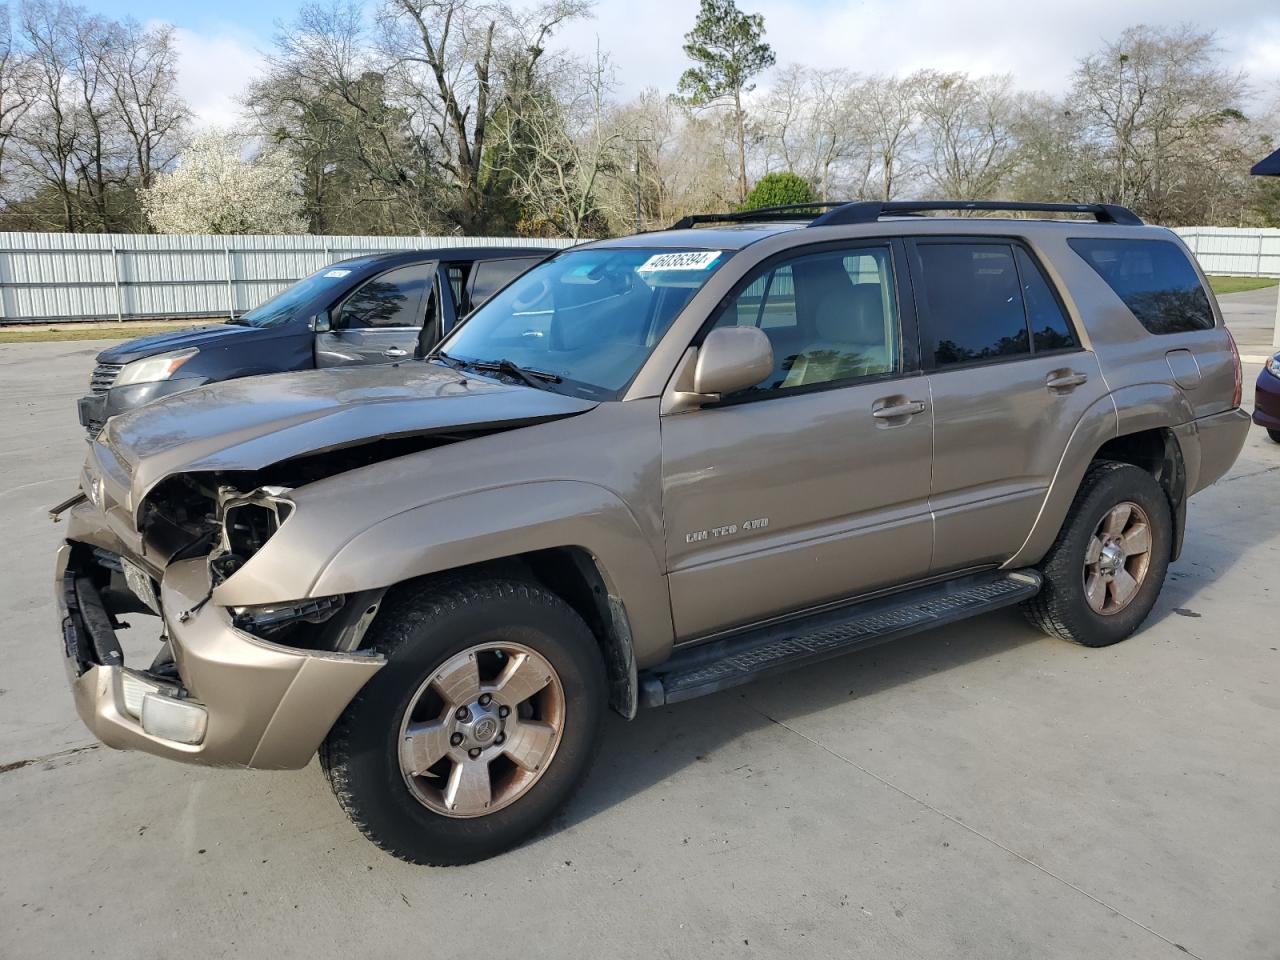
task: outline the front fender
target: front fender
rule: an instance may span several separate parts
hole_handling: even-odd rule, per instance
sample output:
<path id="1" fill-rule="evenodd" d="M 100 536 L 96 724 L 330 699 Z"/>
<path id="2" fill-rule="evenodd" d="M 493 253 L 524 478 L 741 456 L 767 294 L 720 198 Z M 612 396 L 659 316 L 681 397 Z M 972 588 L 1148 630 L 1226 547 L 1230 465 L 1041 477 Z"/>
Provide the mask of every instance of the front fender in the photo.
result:
<path id="1" fill-rule="evenodd" d="M 668 592 L 659 559 L 628 507 L 617 495 L 600 486 L 582 481 L 554 480 L 492 488 L 456 496 L 414 508 L 381 521 L 347 542 L 320 571 L 308 595 L 323 596 L 383 587 L 428 574 L 556 547 L 581 547 L 594 557 L 610 593 L 625 602 L 638 666 L 642 668 L 666 658 L 674 638 Z"/>

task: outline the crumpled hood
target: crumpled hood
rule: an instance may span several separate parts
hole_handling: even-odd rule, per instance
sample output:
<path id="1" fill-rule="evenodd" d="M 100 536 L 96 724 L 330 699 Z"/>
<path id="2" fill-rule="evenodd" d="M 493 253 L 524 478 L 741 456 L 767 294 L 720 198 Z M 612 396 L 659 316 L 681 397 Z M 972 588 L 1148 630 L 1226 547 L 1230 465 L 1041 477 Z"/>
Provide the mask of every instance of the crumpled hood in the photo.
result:
<path id="1" fill-rule="evenodd" d="M 595 408 L 597 402 L 478 378 L 434 364 L 417 362 L 287 373 L 221 382 L 180 393 L 110 419 L 95 445 L 95 457 L 128 492 L 128 507 L 133 513 L 151 488 L 167 476 L 188 471 L 256 470 L 300 456 L 384 439 L 526 425 L 579 414 Z"/>

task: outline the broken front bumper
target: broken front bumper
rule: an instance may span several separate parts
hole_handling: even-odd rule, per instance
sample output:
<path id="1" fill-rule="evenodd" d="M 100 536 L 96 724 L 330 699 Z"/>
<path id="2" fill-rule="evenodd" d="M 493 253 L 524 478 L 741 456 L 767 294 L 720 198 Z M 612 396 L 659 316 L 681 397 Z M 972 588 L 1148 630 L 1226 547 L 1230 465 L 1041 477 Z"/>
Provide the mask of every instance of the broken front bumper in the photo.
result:
<path id="1" fill-rule="evenodd" d="M 178 562 L 165 569 L 158 596 L 180 681 L 127 668 L 112 624 L 114 617 L 87 567 L 93 548 L 68 540 L 57 553 L 55 596 L 68 674 L 80 718 L 104 744 L 119 749 L 134 749 L 192 763 L 290 770 L 307 765 L 337 717 L 363 685 L 385 662 L 382 656 L 294 649 L 267 642 L 233 627 L 228 611 L 207 601 L 210 586 L 207 563 L 203 558 Z"/>

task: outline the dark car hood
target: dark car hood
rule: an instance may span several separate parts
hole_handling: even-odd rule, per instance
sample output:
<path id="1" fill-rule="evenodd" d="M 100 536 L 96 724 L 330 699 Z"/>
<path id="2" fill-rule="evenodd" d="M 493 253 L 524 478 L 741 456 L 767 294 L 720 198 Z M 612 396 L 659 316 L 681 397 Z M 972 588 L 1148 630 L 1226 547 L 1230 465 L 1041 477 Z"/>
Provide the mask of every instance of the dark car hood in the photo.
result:
<path id="1" fill-rule="evenodd" d="M 95 456 L 128 490 L 130 509 L 135 511 L 151 488 L 167 476 L 188 471 L 256 470 L 297 457 L 386 439 L 526 425 L 583 413 L 596 407 L 596 402 L 469 376 L 436 364 L 412 363 L 286 373 L 217 383 L 180 393 L 110 419 L 95 445 Z"/>
<path id="2" fill-rule="evenodd" d="M 221 323 L 202 326 L 192 329 L 164 333 L 138 338 L 110 347 L 98 354 L 98 363 L 124 364 L 159 354 L 194 347 L 206 347 L 223 342 L 235 337 L 261 335 L 269 331 L 263 329 Z"/>

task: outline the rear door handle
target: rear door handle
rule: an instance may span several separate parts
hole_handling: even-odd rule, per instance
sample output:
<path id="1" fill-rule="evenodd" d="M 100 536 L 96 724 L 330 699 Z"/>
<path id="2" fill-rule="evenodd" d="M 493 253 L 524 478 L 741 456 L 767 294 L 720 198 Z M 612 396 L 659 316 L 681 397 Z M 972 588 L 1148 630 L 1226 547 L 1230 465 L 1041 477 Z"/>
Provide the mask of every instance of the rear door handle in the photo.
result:
<path id="1" fill-rule="evenodd" d="M 408 351 L 398 347 L 392 346 L 383 351 L 383 356 L 392 359 L 402 358 L 408 356 Z"/>
<path id="2" fill-rule="evenodd" d="M 873 408 L 872 413 L 873 418 L 886 420 L 900 418 L 922 413 L 927 405 L 922 401 L 907 401 L 896 404 Z"/>
<path id="3" fill-rule="evenodd" d="M 1052 391 L 1069 391 L 1087 382 L 1088 378 L 1087 374 L 1072 372 L 1055 372 L 1050 374 L 1046 380 L 1046 387 Z"/>

